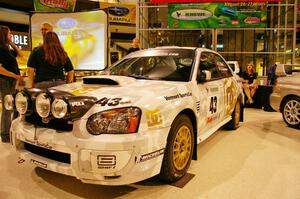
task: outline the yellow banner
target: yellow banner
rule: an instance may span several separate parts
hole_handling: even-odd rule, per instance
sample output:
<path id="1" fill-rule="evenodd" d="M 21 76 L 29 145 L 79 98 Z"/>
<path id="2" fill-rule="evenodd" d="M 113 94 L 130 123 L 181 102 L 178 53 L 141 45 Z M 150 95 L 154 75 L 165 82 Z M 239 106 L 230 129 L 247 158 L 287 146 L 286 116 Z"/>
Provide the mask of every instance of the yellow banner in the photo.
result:
<path id="1" fill-rule="evenodd" d="M 107 9 L 107 10 L 109 14 L 109 21 L 111 22 L 120 23 L 135 24 L 136 22 L 136 6 L 132 4 L 120 4 L 112 3 L 100 2 L 100 9 Z"/>

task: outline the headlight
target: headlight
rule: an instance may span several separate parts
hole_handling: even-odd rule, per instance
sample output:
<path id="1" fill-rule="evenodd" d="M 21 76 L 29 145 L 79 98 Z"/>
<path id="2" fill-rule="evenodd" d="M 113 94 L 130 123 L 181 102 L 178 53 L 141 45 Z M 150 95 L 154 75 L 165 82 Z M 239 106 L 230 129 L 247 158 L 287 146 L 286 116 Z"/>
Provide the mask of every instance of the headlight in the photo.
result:
<path id="1" fill-rule="evenodd" d="M 6 95 L 4 98 L 4 106 L 6 110 L 13 110 L 14 106 L 14 97 L 11 95 Z"/>
<path id="2" fill-rule="evenodd" d="M 42 93 L 38 95 L 36 99 L 36 110 L 40 117 L 45 118 L 49 116 L 50 110 L 50 106 L 51 100 L 49 96 L 45 93 Z"/>
<path id="3" fill-rule="evenodd" d="M 66 116 L 68 109 L 68 104 L 62 99 L 55 99 L 52 104 L 51 107 L 51 111 L 52 115 L 56 118 L 64 118 L 62 117 Z"/>
<path id="4" fill-rule="evenodd" d="M 131 107 L 129 108 L 123 108 L 106 111 L 97 113 L 90 116 L 87 122 L 87 128 L 88 132 L 94 135 L 105 134 L 121 134 L 136 133 L 138 129 L 139 122 L 141 113 L 140 109 L 136 107 Z"/>
<path id="5" fill-rule="evenodd" d="M 25 114 L 27 112 L 28 106 L 28 98 L 26 94 L 22 92 L 18 92 L 16 95 L 15 100 L 15 104 L 17 111 L 21 114 Z"/>

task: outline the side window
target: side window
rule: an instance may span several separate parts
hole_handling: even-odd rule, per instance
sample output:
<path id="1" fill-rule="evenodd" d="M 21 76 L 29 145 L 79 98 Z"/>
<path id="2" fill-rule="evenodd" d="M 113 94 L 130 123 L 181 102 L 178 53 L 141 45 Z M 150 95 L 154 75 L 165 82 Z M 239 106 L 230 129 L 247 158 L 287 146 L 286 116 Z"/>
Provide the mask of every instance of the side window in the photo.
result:
<path id="1" fill-rule="evenodd" d="M 224 77 L 228 77 L 232 76 L 232 74 L 229 68 L 226 64 L 221 57 L 215 54 L 215 59 L 217 67 L 219 70 L 223 78 Z"/>
<path id="2" fill-rule="evenodd" d="M 220 79 L 222 76 L 219 71 L 215 58 L 215 55 L 212 53 L 207 52 L 203 52 L 201 53 L 200 62 L 200 70 L 207 70 L 211 72 L 211 79 L 213 80 Z"/>

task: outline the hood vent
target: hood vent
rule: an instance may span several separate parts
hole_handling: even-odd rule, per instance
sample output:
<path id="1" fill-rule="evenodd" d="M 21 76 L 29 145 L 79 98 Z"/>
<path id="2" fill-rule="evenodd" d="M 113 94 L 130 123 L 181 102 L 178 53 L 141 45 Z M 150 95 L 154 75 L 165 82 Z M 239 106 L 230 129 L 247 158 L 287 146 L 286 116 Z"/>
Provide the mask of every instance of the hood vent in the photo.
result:
<path id="1" fill-rule="evenodd" d="M 108 78 L 92 78 L 88 77 L 90 78 L 83 78 L 83 83 L 86 84 L 91 84 L 106 85 L 119 85 L 119 83 L 118 82 Z"/>

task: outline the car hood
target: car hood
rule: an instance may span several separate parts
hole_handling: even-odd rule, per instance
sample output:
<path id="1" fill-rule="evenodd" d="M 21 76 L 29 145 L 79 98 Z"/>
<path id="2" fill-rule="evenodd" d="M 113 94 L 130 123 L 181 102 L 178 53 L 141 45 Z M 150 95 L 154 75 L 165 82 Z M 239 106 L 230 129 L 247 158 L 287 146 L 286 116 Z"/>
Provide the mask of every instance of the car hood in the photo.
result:
<path id="1" fill-rule="evenodd" d="M 78 96 L 91 96 L 95 97 L 99 100 L 105 98 L 122 98 L 121 102 L 128 104 L 134 104 L 138 101 L 142 101 L 146 99 L 148 104 L 152 100 L 169 100 L 178 98 L 187 97 L 192 95 L 189 82 L 160 81 L 156 80 L 144 80 L 123 76 L 98 76 L 96 77 L 91 77 L 92 81 L 98 82 L 92 85 L 90 81 L 89 84 L 84 84 L 83 82 L 79 82 L 71 84 L 67 84 L 55 87 L 53 88 L 60 90 L 66 91 Z"/>

